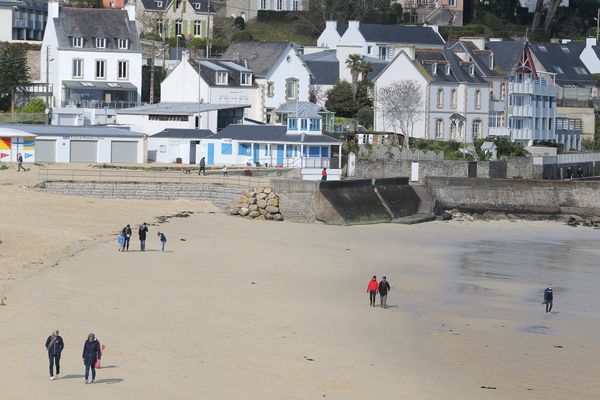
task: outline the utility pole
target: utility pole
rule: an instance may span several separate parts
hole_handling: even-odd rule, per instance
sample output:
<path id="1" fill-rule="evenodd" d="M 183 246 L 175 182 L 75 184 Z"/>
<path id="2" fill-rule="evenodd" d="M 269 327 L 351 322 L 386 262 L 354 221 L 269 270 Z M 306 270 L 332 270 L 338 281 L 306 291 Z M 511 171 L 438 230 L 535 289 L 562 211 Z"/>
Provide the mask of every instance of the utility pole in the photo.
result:
<path id="1" fill-rule="evenodd" d="M 155 50 L 154 45 L 153 43 L 152 47 L 150 63 L 150 83 L 149 100 L 149 104 L 154 104 L 154 93 L 155 71 L 154 66 Z"/>
<path id="2" fill-rule="evenodd" d="M 49 89 L 50 91 L 49 76 L 49 71 L 50 55 L 49 57 L 50 46 L 47 46 L 46 49 L 46 90 L 45 88 L 46 94 L 46 109 L 45 124 L 48 125 L 50 116 L 50 102 L 49 100 L 50 96 Z"/>
<path id="3" fill-rule="evenodd" d="M 597 11 L 597 17 L 596 19 L 597 23 L 596 40 L 597 44 L 600 39 L 600 7 Z"/>
<path id="4" fill-rule="evenodd" d="M 207 8 L 208 16 L 207 24 L 206 39 L 206 58 L 210 58 L 210 21 L 211 15 L 210 11 L 211 7 L 211 0 L 208 0 L 208 10 Z"/>

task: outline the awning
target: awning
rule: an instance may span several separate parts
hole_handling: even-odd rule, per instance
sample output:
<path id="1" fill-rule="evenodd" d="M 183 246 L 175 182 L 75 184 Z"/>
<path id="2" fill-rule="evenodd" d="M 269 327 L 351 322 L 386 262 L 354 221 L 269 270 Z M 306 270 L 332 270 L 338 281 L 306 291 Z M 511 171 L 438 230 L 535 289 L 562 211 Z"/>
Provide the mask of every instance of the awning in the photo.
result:
<path id="1" fill-rule="evenodd" d="M 63 82 L 63 86 L 70 89 L 92 90 L 113 91 L 137 91 L 137 87 L 129 82 L 109 82 L 87 81 L 79 81 L 65 80 Z"/>
<path id="2" fill-rule="evenodd" d="M 25 131 L 9 127 L 0 127 L 0 137 L 11 137 L 15 138 L 20 137 L 33 137 L 38 136 L 35 134 L 29 133 Z"/>

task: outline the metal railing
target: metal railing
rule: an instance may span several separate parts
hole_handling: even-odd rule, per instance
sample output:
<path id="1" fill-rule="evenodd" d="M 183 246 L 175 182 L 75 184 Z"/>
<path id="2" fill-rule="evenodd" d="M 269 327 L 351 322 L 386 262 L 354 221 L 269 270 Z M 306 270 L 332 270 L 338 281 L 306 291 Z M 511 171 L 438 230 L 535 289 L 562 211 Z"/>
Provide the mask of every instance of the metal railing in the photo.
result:
<path id="1" fill-rule="evenodd" d="M 61 102 L 61 106 L 64 107 L 73 106 L 71 107 L 83 108 L 102 109 L 106 108 L 111 109 L 120 109 L 136 107 L 141 105 L 142 103 L 135 101 L 117 101 L 105 102 L 97 100 L 72 100 L 70 101 L 65 101 Z"/>
<path id="2" fill-rule="evenodd" d="M 186 168 L 176 171 L 119 170 L 111 169 L 72 169 L 50 168 L 41 168 L 39 172 L 38 178 L 40 182 L 86 182 L 127 183 L 168 183 L 191 184 L 209 184 L 229 186 L 245 187 L 270 186 L 270 178 L 266 177 L 258 177 L 246 176 L 238 174 L 226 176 L 220 171 L 204 175 L 200 175 L 195 171 L 190 171 Z"/>

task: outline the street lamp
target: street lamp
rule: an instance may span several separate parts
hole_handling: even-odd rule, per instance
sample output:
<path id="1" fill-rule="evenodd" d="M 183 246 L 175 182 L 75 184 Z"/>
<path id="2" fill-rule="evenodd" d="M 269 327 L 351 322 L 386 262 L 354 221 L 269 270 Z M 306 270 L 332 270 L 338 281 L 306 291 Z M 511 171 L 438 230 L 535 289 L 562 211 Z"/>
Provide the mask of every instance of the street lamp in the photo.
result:
<path id="1" fill-rule="evenodd" d="M 597 43 L 600 39 L 600 7 L 597 11 L 597 17 L 592 19 L 596 20 L 597 25 L 596 34 L 596 41 Z"/>

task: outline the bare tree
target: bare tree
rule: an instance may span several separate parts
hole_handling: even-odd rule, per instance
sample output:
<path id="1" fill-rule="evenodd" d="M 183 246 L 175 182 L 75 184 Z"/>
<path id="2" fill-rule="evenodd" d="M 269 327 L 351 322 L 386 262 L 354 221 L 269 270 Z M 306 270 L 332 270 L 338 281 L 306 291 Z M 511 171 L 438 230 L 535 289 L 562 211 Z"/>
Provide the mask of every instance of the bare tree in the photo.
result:
<path id="1" fill-rule="evenodd" d="M 563 0 L 550 0 L 544 26 L 544 32 L 549 35 L 551 26 L 554 21 L 558 8 Z"/>
<path id="2" fill-rule="evenodd" d="M 540 26 L 541 22 L 544 0 L 537 0 L 532 25 L 532 31 L 536 31 Z"/>
<path id="3" fill-rule="evenodd" d="M 408 148 L 409 137 L 412 137 L 415 123 L 421 119 L 423 112 L 423 98 L 422 89 L 416 80 L 401 80 L 392 82 L 391 84 L 378 90 L 376 94 L 376 104 L 383 114 L 384 122 L 388 120 L 396 133 L 399 129 L 404 136 L 404 147 Z"/>

